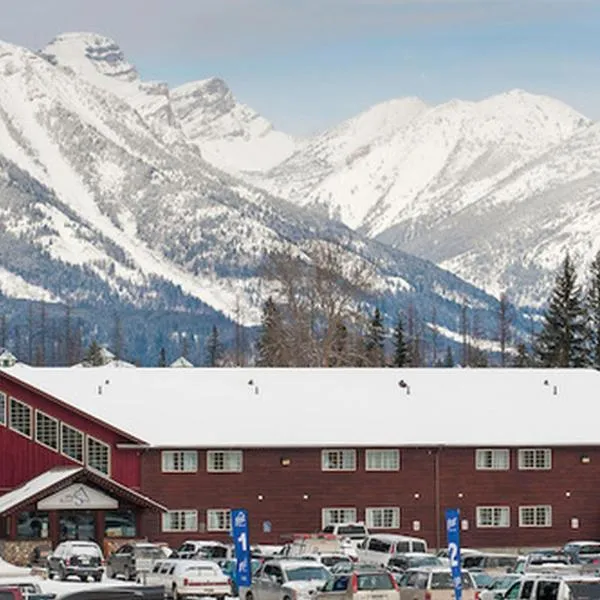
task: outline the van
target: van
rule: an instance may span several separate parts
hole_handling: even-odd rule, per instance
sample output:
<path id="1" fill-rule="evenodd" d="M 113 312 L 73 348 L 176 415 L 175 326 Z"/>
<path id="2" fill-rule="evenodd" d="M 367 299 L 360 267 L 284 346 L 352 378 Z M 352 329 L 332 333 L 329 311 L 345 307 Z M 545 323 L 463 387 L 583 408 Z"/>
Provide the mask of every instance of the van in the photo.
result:
<path id="1" fill-rule="evenodd" d="M 481 571 L 491 575 L 499 575 L 514 571 L 517 565 L 519 559 L 518 555 L 494 553 L 480 553 L 463 556 L 461 561 L 463 569 Z"/>
<path id="2" fill-rule="evenodd" d="M 359 562 L 369 563 L 386 566 L 391 555 L 409 553 L 427 553 L 428 549 L 425 539 L 401 535 L 383 534 L 370 535 L 357 545 L 357 554 Z"/>
<path id="3" fill-rule="evenodd" d="M 322 533 L 335 535 L 341 537 L 345 537 L 357 542 L 364 540 L 369 534 L 369 532 L 363 522 L 357 522 L 355 523 L 339 523 L 326 526 L 322 531 Z"/>

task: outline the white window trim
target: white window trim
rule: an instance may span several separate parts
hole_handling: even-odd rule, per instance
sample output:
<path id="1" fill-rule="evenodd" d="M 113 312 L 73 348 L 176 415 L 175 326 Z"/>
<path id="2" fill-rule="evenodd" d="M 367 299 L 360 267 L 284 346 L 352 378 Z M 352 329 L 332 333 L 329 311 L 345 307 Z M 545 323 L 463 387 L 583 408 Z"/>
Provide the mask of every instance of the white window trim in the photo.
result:
<path id="1" fill-rule="evenodd" d="M 329 449 L 323 449 L 321 452 L 321 470 L 327 472 L 355 472 L 357 469 L 356 449 L 340 448 L 331 448 Z M 331 452 L 351 452 L 353 455 L 354 461 L 353 459 L 354 466 L 351 468 L 331 468 L 326 465 L 326 455 Z"/>
<path id="2" fill-rule="evenodd" d="M 9 429 L 11 430 L 27 439 L 34 440 L 34 426 L 33 419 L 34 409 L 30 405 L 15 398 L 9 395 L 8 410 L 8 420 L 7 418 Z M 30 436 L 14 428 L 12 424 L 11 413 L 10 406 L 13 401 L 19 404 L 28 408 L 29 412 L 30 430 Z"/>
<path id="3" fill-rule="evenodd" d="M 506 529 L 511 527 L 511 521 L 510 506 L 502 505 L 487 505 L 483 506 L 476 506 L 476 527 L 486 529 Z M 493 510 L 491 511 L 498 510 L 507 511 L 508 517 L 507 525 L 483 524 L 480 511 L 487 510 Z"/>
<path id="4" fill-rule="evenodd" d="M 487 471 L 505 471 L 510 470 L 510 450 L 503 448 L 480 448 L 476 449 L 475 458 L 475 466 L 476 470 Z M 501 452 L 506 454 L 507 458 L 506 465 L 508 466 L 500 468 L 492 466 L 491 467 L 479 466 L 479 454 L 485 452 L 492 452 L 492 465 L 493 463 L 493 452 Z"/>
<path id="5" fill-rule="evenodd" d="M 401 515 L 400 511 L 400 507 L 392 506 L 386 506 L 384 507 L 367 507 L 365 510 L 365 515 L 366 525 L 369 530 L 387 530 L 391 529 L 394 530 L 400 528 L 400 519 Z M 390 526 L 383 526 L 379 527 L 374 525 L 374 517 L 375 511 L 389 511 L 393 511 L 394 517 L 394 523 Z"/>
<path id="6" fill-rule="evenodd" d="M 85 457 L 85 462 L 87 467 L 94 472 L 106 477 L 111 477 L 112 469 L 112 450 L 111 445 L 107 443 L 92 436 L 86 434 L 85 439 L 84 447 Z M 103 446 L 107 448 L 108 452 L 107 461 L 107 473 L 104 472 L 94 467 L 89 464 L 89 442 L 90 440 Z"/>
<path id="7" fill-rule="evenodd" d="M 524 505 L 519 507 L 519 527 L 524 528 L 551 528 L 553 523 L 552 506 L 550 505 Z M 539 525 L 537 524 L 523 524 L 523 511 L 528 509 L 532 509 L 536 510 L 541 508 L 545 508 L 549 516 L 548 524 Z"/>
<path id="8" fill-rule="evenodd" d="M 60 424 L 60 454 L 73 461 L 82 465 L 86 464 L 85 463 L 86 453 L 86 445 L 85 434 L 80 430 L 66 423 L 62 422 Z M 63 452 L 63 428 L 66 427 L 76 432 L 81 435 L 82 439 L 82 459 L 81 461 Z"/>
<path id="9" fill-rule="evenodd" d="M 0 391 L 0 395 L 3 396 L 3 403 L 0 407 L 0 426 L 7 427 L 8 415 L 8 395 L 4 392 Z"/>
<path id="10" fill-rule="evenodd" d="M 40 410 L 36 409 L 35 412 L 35 439 L 36 443 L 50 450 L 59 453 L 61 446 L 61 429 L 59 420 Z M 50 446 L 39 440 L 38 433 L 38 425 L 37 416 L 38 414 L 43 416 L 48 419 L 54 422 L 56 426 L 56 430 L 57 448 Z"/>
<path id="11" fill-rule="evenodd" d="M 322 529 L 329 525 L 337 524 L 339 523 L 331 523 L 325 518 L 328 511 L 353 511 L 353 517 L 342 523 L 352 523 L 357 522 L 357 509 L 354 507 L 324 507 L 321 511 L 321 515 Z"/>
<path id="12" fill-rule="evenodd" d="M 210 508 L 206 510 L 206 532 L 231 532 L 231 509 L 225 508 Z M 219 513 L 229 513 L 230 527 L 225 529 L 211 527 L 210 521 L 209 514 L 214 512 Z"/>
<path id="13" fill-rule="evenodd" d="M 552 470 L 552 450 L 548 448 L 523 448 L 518 450 L 518 466 L 519 470 L 532 471 L 541 471 Z M 524 457 L 526 452 L 540 452 L 540 450 L 544 452 L 548 458 L 548 467 L 538 467 L 536 466 L 528 467 L 524 465 Z"/>
<path id="14" fill-rule="evenodd" d="M 198 532 L 198 511 L 194 509 L 174 509 L 168 511 L 161 516 L 161 533 L 171 533 L 194 532 Z M 182 529 L 167 527 L 165 527 L 165 522 L 164 517 L 173 513 L 190 513 L 194 514 L 196 524 L 194 528 L 186 528 Z"/>
<path id="15" fill-rule="evenodd" d="M 198 472 L 198 452 L 195 450 L 161 450 L 161 473 L 173 473 L 177 474 L 196 473 Z M 169 469 L 165 467 L 165 459 L 167 455 L 174 454 L 179 454 L 179 453 L 183 454 L 188 453 L 194 453 L 196 457 L 196 462 L 194 470 L 178 469 Z"/>
<path id="16" fill-rule="evenodd" d="M 239 450 L 208 450 L 206 454 L 207 468 L 207 472 L 214 473 L 239 473 L 243 472 L 244 464 L 244 460 L 243 451 Z M 239 454 L 240 458 L 240 465 L 239 469 L 215 469 L 210 466 L 212 462 L 211 457 L 217 454 L 226 454 L 228 453 L 234 453 Z"/>
<path id="17" fill-rule="evenodd" d="M 400 453 L 399 449 L 367 449 L 365 452 L 365 470 L 372 472 L 396 472 L 400 470 Z M 396 458 L 396 462 L 397 466 L 395 468 L 375 467 L 369 467 L 369 457 L 374 453 L 383 453 L 385 452 L 389 453 L 394 451 Z"/>

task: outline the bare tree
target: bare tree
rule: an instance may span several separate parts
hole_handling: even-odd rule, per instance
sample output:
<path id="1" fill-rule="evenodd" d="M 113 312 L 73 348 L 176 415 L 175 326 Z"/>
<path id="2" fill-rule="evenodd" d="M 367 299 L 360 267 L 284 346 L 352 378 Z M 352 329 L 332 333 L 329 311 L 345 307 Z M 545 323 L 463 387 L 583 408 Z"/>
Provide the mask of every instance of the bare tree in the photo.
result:
<path id="1" fill-rule="evenodd" d="M 510 312 L 510 306 L 508 298 L 506 294 L 502 292 L 500 299 L 498 317 L 499 338 L 500 348 L 500 355 L 501 367 L 506 367 L 506 351 L 507 345 L 510 341 L 510 334 L 512 322 L 512 316 Z"/>

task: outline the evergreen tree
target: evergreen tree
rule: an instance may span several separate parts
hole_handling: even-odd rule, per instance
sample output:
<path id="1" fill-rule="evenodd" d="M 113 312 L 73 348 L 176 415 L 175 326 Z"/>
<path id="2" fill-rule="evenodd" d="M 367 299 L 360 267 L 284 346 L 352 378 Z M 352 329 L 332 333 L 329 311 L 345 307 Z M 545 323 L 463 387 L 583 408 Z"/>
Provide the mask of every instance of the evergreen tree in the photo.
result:
<path id="1" fill-rule="evenodd" d="M 122 321 L 120 316 L 116 311 L 114 314 L 113 347 L 116 361 L 123 359 L 124 353 L 124 337 L 123 332 Z"/>
<path id="2" fill-rule="evenodd" d="M 399 313 L 397 323 L 393 333 L 393 341 L 394 351 L 393 355 L 392 366 L 400 368 L 406 366 L 408 362 L 408 348 L 405 339 L 403 321 L 401 316 Z"/>
<path id="3" fill-rule="evenodd" d="M 589 314 L 590 332 L 591 361 L 594 368 L 600 369 L 600 252 L 598 252 L 590 267 L 590 271 L 587 298 L 587 307 Z"/>
<path id="4" fill-rule="evenodd" d="M 543 367 L 573 368 L 584 367 L 589 364 L 588 342 L 589 334 L 586 312 L 581 289 L 577 282 L 576 273 L 568 252 L 557 276 L 548 308 L 545 312 L 543 328 L 538 337 L 537 344 L 537 351 Z"/>
<path id="5" fill-rule="evenodd" d="M 351 361 L 349 356 L 350 352 L 349 345 L 349 334 L 346 325 L 342 322 L 337 322 L 335 328 L 332 343 L 331 359 L 330 364 L 333 367 L 337 367 L 350 366 Z"/>
<path id="6" fill-rule="evenodd" d="M 85 363 L 89 366 L 102 366 L 104 363 L 104 361 L 102 353 L 102 349 L 95 339 L 91 343 L 86 352 L 84 359 Z"/>
<path id="7" fill-rule="evenodd" d="M 278 367 L 287 366 L 284 354 L 284 328 L 282 318 L 280 312 L 272 298 L 270 296 L 264 304 L 263 309 L 260 337 L 258 341 L 258 354 L 257 365 L 265 367 Z"/>
<path id="8" fill-rule="evenodd" d="M 513 367 L 520 368 L 526 368 L 532 366 L 532 361 L 525 344 L 521 342 L 517 346 L 517 354 L 512 364 Z"/>
<path id="9" fill-rule="evenodd" d="M 385 366 L 385 354 L 384 350 L 385 336 L 385 330 L 381 313 L 378 307 L 375 311 L 368 328 L 365 345 L 367 364 L 373 367 L 380 367 Z"/>
<path id="10" fill-rule="evenodd" d="M 164 347 L 161 347 L 159 355 L 158 367 L 165 368 L 167 365 L 166 351 Z"/>
<path id="11" fill-rule="evenodd" d="M 223 350 L 217 326 L 213 325 L 210 335 L 207 342 L 206 355 L 206 365 L 209 367 L 216 367 L 220 365 L 220 362 L 223 356 Z"/>
<path id="12" fill-rule="evenodd" d="M 454 368 L 455 364 L 455 363 L 451 347 L 448 345 L 446 349 L 446 352 L 443 363 L 443 367 L 448 368 Z"/>

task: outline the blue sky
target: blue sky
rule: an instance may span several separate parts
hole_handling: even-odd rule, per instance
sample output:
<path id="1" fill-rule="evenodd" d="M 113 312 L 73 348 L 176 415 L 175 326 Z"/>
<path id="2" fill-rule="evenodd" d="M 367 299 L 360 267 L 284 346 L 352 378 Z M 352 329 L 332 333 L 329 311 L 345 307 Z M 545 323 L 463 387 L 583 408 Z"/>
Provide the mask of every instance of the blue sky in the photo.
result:
<path id="1" fill-rule="evenodd" d="M 515 88 L 556 96 L 594 119 L 600 119 L 600 0 L 173 0 L 104 0 L 98 3 L 79 0 L 0 0 L 0 39 L 38 49 L 58 33 L 69 31 L 93 31 L 113 37 L 145 78 L 166 80 L 173 85 L 215 75 L 225 78 L 237 97 L 273 121 L 279 129 L 303 135 L 335 124 L 375 104 L 394 97 L 418 96 L 433 104 L 455 98 L 478 99 Z"/>

